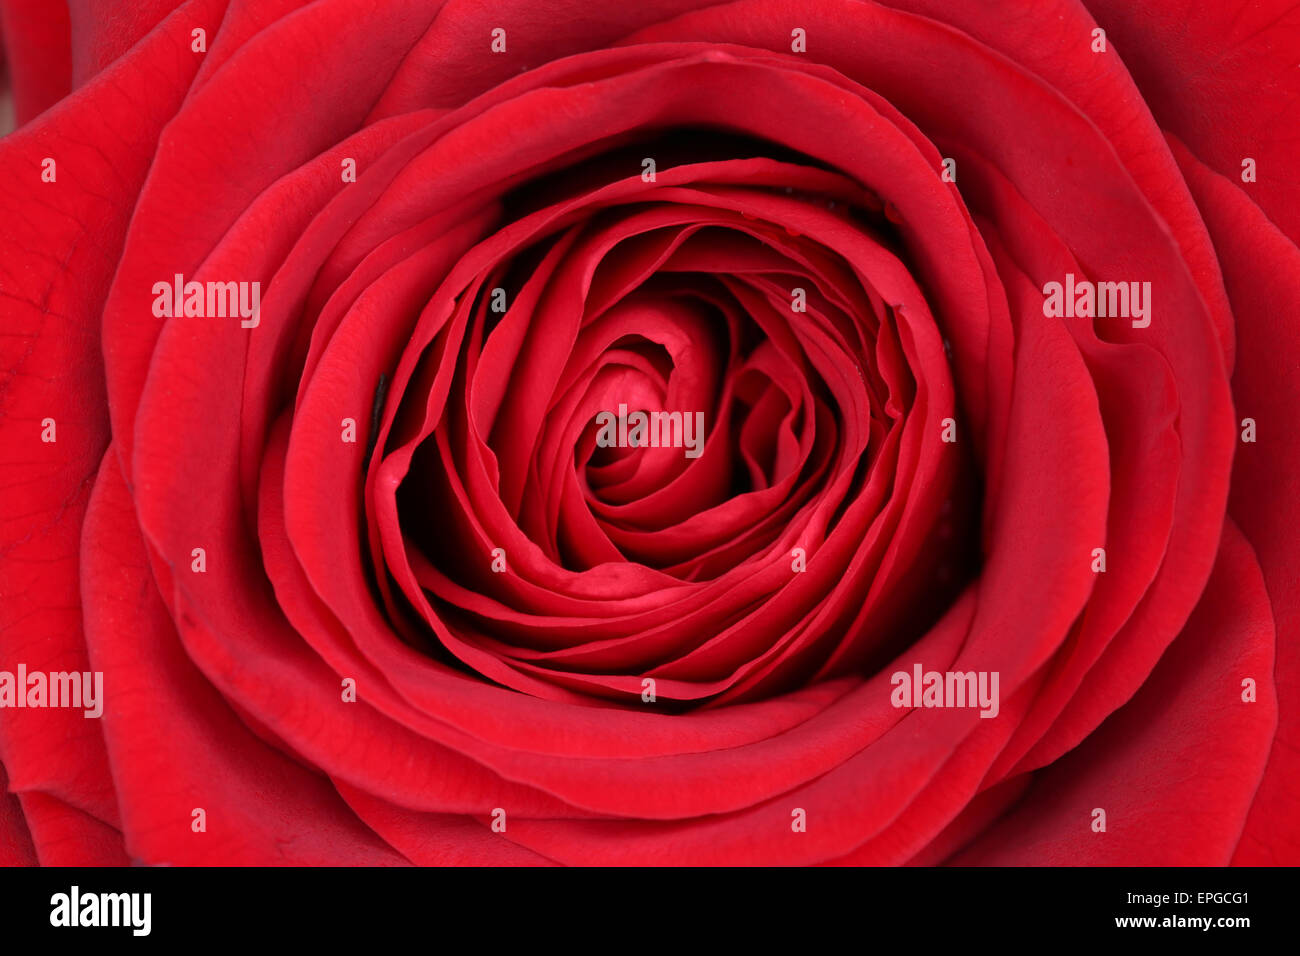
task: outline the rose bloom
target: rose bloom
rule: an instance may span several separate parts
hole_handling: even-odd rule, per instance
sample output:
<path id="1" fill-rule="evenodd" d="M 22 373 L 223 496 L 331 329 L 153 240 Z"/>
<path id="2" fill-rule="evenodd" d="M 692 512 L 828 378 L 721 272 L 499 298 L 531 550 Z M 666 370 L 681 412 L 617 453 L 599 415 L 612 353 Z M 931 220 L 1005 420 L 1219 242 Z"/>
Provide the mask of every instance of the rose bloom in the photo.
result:
<path id="1" fill-rule="evenodd" d="M 1297 696 L 1296 425 L 1300 322 L 1300 10 L 1287 3 L 1072 2 L 968 4 L 921 0 L 550 2 L 299 0 L 2 0 L 0 15 L 15 129 L 1 140 L 0 289 L 0 861 L 49 864 L 1271 864 L 1300 862 Z M 99 674 L 102 716 L 85 715 Z"/>

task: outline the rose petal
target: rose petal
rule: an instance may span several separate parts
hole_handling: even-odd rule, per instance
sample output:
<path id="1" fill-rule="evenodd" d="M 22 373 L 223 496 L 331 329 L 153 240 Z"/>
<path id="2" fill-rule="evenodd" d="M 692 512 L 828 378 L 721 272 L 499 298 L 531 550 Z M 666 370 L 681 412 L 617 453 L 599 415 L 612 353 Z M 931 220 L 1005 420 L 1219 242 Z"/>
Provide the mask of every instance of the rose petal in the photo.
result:
<path id="1" fill-rule="evenodd" d="M 1277 720 L 1273 667 L 1273 620 L 1260 571 L 1247 541 L 1230 521 L 1211 580 L 1187 626 L 1132 701 L 1113 715 L 1078 748 L 1038 774 L 1025 800 L 950 862 L 960 865 L 1185 865 L 1222 866 L 1231 858 L 1264 769 Z M 1259 700 L 1251 704 L 1242 701 L 1244 678 L 1256 680 Z M 1095 808 L 1106 812 L 1106 832 L 1092 831 Z"/>

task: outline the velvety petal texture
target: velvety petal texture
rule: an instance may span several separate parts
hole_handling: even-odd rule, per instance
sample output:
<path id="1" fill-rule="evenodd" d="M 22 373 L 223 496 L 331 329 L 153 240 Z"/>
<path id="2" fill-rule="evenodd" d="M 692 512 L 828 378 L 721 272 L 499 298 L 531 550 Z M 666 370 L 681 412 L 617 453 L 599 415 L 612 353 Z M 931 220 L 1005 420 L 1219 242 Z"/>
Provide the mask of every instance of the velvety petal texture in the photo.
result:
<path id="1" fill-rule="evenodd" d="M 52 703 L 0 712 L 0 862 L 25 863 L 456 865 L 1124 865 L 1300 862 L 1294 514 L 1300 272 L 1292 150 L 1300 42 L 1295 12 L 1279 1 L 1223 12 L 1055 0 L 1041 8 L 912 0 L 660 0 L 598 9 L 589 2 L 117 0 L 0 1 L 0 21 L 19 128 L 1 140 L 0 295 L 0 671 L 98 675 L 102 716 Z"/>

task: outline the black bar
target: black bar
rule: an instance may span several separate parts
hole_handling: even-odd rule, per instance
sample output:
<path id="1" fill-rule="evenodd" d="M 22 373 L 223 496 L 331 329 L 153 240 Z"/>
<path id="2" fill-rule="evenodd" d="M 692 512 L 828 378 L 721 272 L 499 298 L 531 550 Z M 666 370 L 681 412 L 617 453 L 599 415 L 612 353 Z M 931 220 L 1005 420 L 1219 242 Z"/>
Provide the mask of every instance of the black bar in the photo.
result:
<path id="1" fill-rule="evenodd" d="M 1138 945 L 1211 941 L 1217 948 L 1289 933 L 1292 873 L 1286 870 L 1190 868 L 1178 869 L 844 869 L 506 870 L 209 869 L 179 868 L 81 869 L 0 870 L 0 921 L 7 943 L 69 939 L 82 943 L 115 940 L 130 946 L 194 940 L 209 944 L 285 941 L 297 947 L 413 937 L 440 949 L 464 950 L 466 934 L 496 948 L 513 934 L 532 949 L 546 940 L 587 942 L 582 948 L 663 948 L 715 939 L 733 948 L 745 938 L 772 945 L 780 938 L 801 940 L 801 949 L 842 949 L 844 937 L 868 949 L 904 934 L 927 953 L 931 944 L 1012 941 L 1055 943 L 1084 939 L 1129 940 Z M 78 920 L 119 910 L 119 926 L 51 925 L 69 919 L 74 885 L 80 906 Z M 143 934 L 143 897 L 106 901 L 97 894 L 149 894 L 148 934 Z"/>

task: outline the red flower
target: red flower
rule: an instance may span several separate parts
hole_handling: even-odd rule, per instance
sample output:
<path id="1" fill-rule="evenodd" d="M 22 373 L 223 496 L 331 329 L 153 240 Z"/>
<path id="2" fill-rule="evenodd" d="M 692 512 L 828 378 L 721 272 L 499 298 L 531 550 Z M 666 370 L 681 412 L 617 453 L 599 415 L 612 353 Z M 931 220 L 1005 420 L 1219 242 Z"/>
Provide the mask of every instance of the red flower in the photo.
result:
<path id="1" fill-rule="evenodd" d="M 1024 10 L 923 0 L 632 4 L 322 1 L 50 4 L 3 0 L 0 9 L 18 128 L 2 140 L 0 487 L 0 860 L 47 863 L 1298 863 L 1294 538 L 1300 210 L 1287 132 L 1297 127 L 1300 14 L 1272 2 L 1229 11 L 1091 1 Z M 102 674 L 102 718 L 29 691 L 30 675 Z"/>

